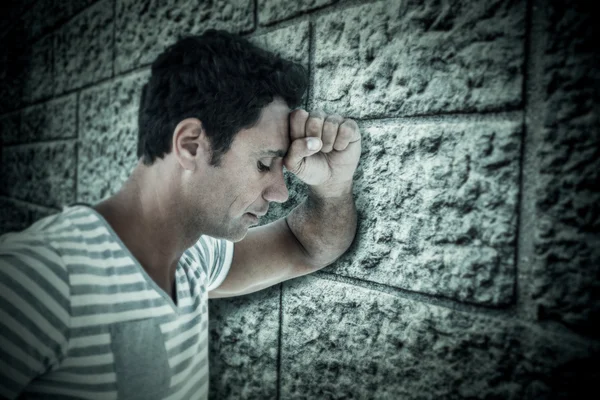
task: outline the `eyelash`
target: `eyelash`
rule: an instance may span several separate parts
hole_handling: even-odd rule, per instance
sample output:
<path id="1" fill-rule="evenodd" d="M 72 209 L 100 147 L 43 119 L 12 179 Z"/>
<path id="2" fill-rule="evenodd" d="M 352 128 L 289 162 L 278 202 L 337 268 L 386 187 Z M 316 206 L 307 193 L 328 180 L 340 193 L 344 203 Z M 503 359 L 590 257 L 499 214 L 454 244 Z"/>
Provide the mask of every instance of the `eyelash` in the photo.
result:
<path id="1" fill-rule="evenodd" d="M 258 161 L 257 164 L 258 170 L 261 172 L 266 172 L 270 171 L 270 167 L 267 166 L 262 163 L 263 162 Z"/>

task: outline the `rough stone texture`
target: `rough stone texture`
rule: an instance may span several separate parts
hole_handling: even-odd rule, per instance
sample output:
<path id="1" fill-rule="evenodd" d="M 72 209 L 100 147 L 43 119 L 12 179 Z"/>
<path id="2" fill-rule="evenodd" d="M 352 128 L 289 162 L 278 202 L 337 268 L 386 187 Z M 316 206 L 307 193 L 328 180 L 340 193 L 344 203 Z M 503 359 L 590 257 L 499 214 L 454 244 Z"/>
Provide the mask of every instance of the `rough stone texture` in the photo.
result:
<path id="1" fill-rule="evenodd" d="M 285 59 L 299 63 L 308 69 L 309 67 L 309 23 L 305 21 L 295 25 L 280 29 L 261 35 L 250 38 L 252 43 L 260 47 L 273 52 Z"/>
<path id="2" fill-rule="evenodd" d="M 138 93 L 149 72 L 122 73 L 149 63 L 180 35 L 199 33 L 214 27 L 247 34 L 253 42 L 307 66 L 312 51 L 311 107 L 358 118 L 412 116 L 393 120 L 359 122 L 365 145 L 354 183 L 360 223 L 357 239 L 347 254 L 322 272 L 283 283 L 283 309 L 279 310 L 279 286 L 238 298 L 210 300 L 210 398 L 412 399 L 585 399 L 598 382 L 600 290 L 599 193 L 600 149 L 597 33 L 593 10 L 575 2 L 508 0 L 393 1 L 337 4 L 335 0 L 278 1 L 274 0 L 99 0 L 38 0 L 9 28 L 0 34 L 0 139 L 11 144 L 73 136 L 73 97 L 46 100 L 67 91 L 78 99 L 78 139 L 3 147 L 0 153 L 0 230 L 18 230 L 75 200 L 94 203 L 116 192 L 136 164 Z M 516 212 L 522 136 L 527 139 L 521 210 L 536 209 L 522 221 L 518 242 L 532 244 L 537 260 L 530 264 L 534 251 L 519 252 L 520 267 L 515 271 Z M 304 185 L 286 171 L 290 200 L 284 205 L 273 204 L 262 225 L 282 217 L 306 197 Z M 254 33 L 257 4 L 257 24 L 276 29 L 260 36 Z M 275 23 L 306 13 L 291 25 Z M 389 294 L 362 288 L 381 287 Z M 522 79 L 526 59 L 528 81 Z M 538 321 L 528 311 L 536 309 Z"/>
<path id="3" fill-rule="evenodd" d="M 483 121 L 380 124 L 360 124 L 363 140 L 361 160 L 355 174 L 354 191 L 359 218 L 358 236 L 349 251 L 324 271 L 371 281 L 423 293 L 438 295 L 466 302 L 495 306 L 512 304 L 515 279 L 514 268 L 519 166 L 522 128 L 519 122 L 487 120 Z M 290 198 L 283 204 L 272 203 L 268 215 L 261 220 L 261 226 L 285 216 L 306 198 L 306 186 L 291 173 L 285 173 Z"/>
<path id="4" fill-rule="evenodd" d="M 32 5 L 36 0 L 5 0 L 3 3 L 2 13 L 0 15 L 0 39 L 5 34 L 7 30 L 11 28 L 14 23 L 18 23 L 21 17 Z"/>
<path id="5" fill-rule="evenodd" d="M 42 38 L 31 46 L 30 53 L 30 59 L 27 68 L 24 72 L 25 76 L 23 94 L 23 100 L 27 103 L 29 103 L 52 96 L 54 82 L 52 72 L 53 36 L 49 35 Z"/>
<path id="6" fill-rule="evenodd" d="M 45 140 L 63 138 L 73 138 L 77 135 L 76 128 L 76 94 L 72 94 L 67 96 L 25 109 L 22 113 L 22 119 L 20 137 L 17 138 L 16 142 L 29 142 L 39 140 Z"/>
<path id="7" fill-rule="evenodd" d="M 26 228 L 34 222 L 42 218 L 59 212 L 59 210 L 31 205 L 11 199 L 3 198 L 0 197 L 0 236 L 8 232 L 14 232 L 22 230 Z"/>
<path id="8" fill-rule="evenodd" d="M 19 137 L 20 128 L 21 120 L 21 112 L 14 112 L 12 113 L 3 115 L 0 119 L 0 143 L 5 144 L 11 143 L 17 141 Z"/>
<path id="9" fill-rule="evenodd" d="M 259 23 L 262 25 L 268 25 L 281 20 L 289 18 L 301 13 L 335 3 L 338 0 L 258 0 L 258 13 Z"/>
<path id="10" fill-rule="evenodd" d="M 474 1 L 460 0 L 449 3 L 428 0 L 421 2 L 402 2 L 390 1 L 367 5 L 329 14 L 317 20 L 314 78 L 314 105 L 331 113 L 361 117 L 426 114 L 438 112 L 475 111 L 514 108 L 522 104 L 522 72 L 524 59 L 525 1 Z"/>
<path id="11" fill-rule="evenodd" d="M 27 143 L 44 140 L 67 138 L 74 138 L 76 134 L 76 94 L 63 97 L 37 105 L 26 108 L 19 112 L 14 112 L 0 117 L 0 140 L 5 144 Z"/>
<path id="12" fill-rule="evenodd" d="M 248 32 L 254 28 L 254 9 L 252 0 L 212 0 L 208 2 L 197 0 L 170 0 L 166 1 L 150 0 L 117 0 L 117 24 L 115 49 L 116 53 L 115 69 L 117 73 L 129 70 L 150 63 L 168 46 L 175 42 L 179 35 L 200 34 L 209 28 L 222 29 L 237 33 Z"/>
<path id="13" fill-rule="evenodd" d="M 61 17 L 56 13 L 55 0 L 37 0 L 32 2 L 28 10 L 23 14 L 18 17 L 22 20 L 20 21 L 26 28 L 26 34 L 25 38 L 29 40 L 34 40 L 48 32 L 58 21 Z"/>
<path id="14" fill-rule="evenodd" d="M 101 200 L 117 192 L 130 174 L 137 162 L 137 141 L 138 129 L 137 118 L 142 85 L 149 79 L 149 71 L 142 71 L 109 83 L 103 84 L 81 92 L 80 96 L 79 123 L 79 135 L 80 141 L 78 162 L 78 201 L 93 203 Z"/>
<path id="15" fill-rule="evenodd" d="M 9 232 L 22 230 L 31 224 L 30 216 L 28 210 L 20 206 L 16 202 L 4 198 L 0 198 L 0 235 Z"/>
<path id="16" fill-rule="evenodd" d="M 58 25 L 65 22 L 74 15 L 97 0 L 27 0 L 25 1 L 13 1 L 14 5 L 8 9 L 8 14 L 0 16 L 0 20 L 7 20 L 6 24 L 10 24 L 14 22 L 23 26 L 25 35 L 20 38 L 23 40 L 33 41 L 51 31 Z M 0 37 L 5 24 L 3 22 L 0 28 Z M 7 12 L 3 4 L 2 11 Z"/>
<path id="17" fill-rule="evenodd" d="M 277 363 L 279 339 L 279 309 L 280 291 L 279 285 L 246 296 L 224 299 L 210 299 L 209 304 L 209 320 L 210 337 L 209 360 L 210 369 L 209 398 L 222 399 L 275 399 L 277 388 Z"/>
<path id="18" fill-rule="evenodd" d="M 30 10 L 22 17 L 23 23 L 27 28 L 29 39 L 34 39 L 50 31 L 58 25 L 64 22 L 81 10 L 97 0 L 71 0 L 67 1 L 61 0 L 37 0 Z"/>
<path id="19" fill-rule="evenodd" d="M 74 15 L 90 5 L 98 1 L 99 0 L 72 0 L 68 2 L 60 2 L 59 0 L 55 0 L 57 4 L 55 6 L 59 8 L 66 17 L 70 17 Z"/>
<path id="20" fill-rule="evenodd" d="M 15 24 L 2 38 L 2 46 L 0 46 L 0 113 L 3 114 L 20 108 L 23 103 L 23 90 L 27 74 L 31 69 L 32 56 L 31 55 L 31 45 L 24 45 L 21 39 L 24 34 L 24 27 L 19 24 Z"/>
<path id="21" fill-rule="evenodd" d="M 562 7 L 558 1 L 550 8 L 544 57 L 544 85 L 545 117 L 538 154 L 539 160 L 539 184 L 537 194 L 537 222 L 535 240 L 535 250 L 537 261 L 534 265 L 532 298 L 536 304 L 539 318 L 560 321 L 575 330 L 600 337 L 600 199 L 600 71 L 600 54 L 597 43 L 600 33 L 591 8 L 582 2 L 566 1 Z"/>
<path id="22" fill-rule="evenodd" d="M 409 122 L 370 126 L 362 129 L 363 151 L 355 177 L 355 198 L 360 221 L 356 240 L 352 248 L 327 271 L 415 291 L 443 296 L 462 301 L 490 305 L 508 304 L 512 301 L 514 278 L 514 259 L 521 127 L 519 123 L 503 120 L 455 122 L 433 121 L 429 123 Z"/>
<path id="23" fill-rule="evenodd" d="M 113 0 L 102 0 L 71 20 L 56 32 L 55 77 L 55 94 L 59 94 L 97 81 L 111 76 L 113 64 Z"/>
<path id="24" fill-rule="evenodd" d="M 76 148 L 74 140 L 61 142 L 7 147 L 3 148 L 1 172 L 3 179 L 1 186 L 2 193 L 10 197 L 28 201 L 44 206 L 61 208 L 75 200 L 75 154 Z"/>
<path id="25" fill-rule="evenodd" d="M 351 285 L 308 277 L 303 277 L 284 284 L 281 371 L 281 399 L 541 399 L 576 398 L 594 387 L 600 375 L 594 358 L 600 355 L 600 346 L 566 339 L 516 321 L 456 311 L 403 299 Z"/>

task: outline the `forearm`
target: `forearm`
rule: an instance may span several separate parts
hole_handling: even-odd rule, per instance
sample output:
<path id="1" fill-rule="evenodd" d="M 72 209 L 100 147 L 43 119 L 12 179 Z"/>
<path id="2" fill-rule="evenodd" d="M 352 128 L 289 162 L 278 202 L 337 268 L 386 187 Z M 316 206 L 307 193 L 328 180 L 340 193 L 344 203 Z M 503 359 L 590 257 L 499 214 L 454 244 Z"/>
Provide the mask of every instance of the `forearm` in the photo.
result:
<path id="1" fill-rule="evenodd" d="M 357 215 L 352 190 L 351 184 L 334 190 L 324 190 L 317 187 L 308 187 L 308 198 L 291 212 L 286 218 L 290 229 L 301 245 L 310 263 L 319 269 L 332 263 L 344 253 L 350 246 L 355 236 L 357 227 Z"/>

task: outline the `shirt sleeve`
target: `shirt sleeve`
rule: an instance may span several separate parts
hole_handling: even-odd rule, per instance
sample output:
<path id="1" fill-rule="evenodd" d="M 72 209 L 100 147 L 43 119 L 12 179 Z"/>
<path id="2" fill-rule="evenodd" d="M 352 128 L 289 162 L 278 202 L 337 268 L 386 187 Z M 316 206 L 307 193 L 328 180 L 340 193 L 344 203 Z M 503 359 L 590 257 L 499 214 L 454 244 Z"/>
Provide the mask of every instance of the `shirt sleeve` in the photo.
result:
<path id="1" fill-rule="evenodd" d="M 59 255 L 49 246 L 40 241 L 30 240 L 2 240 L 0 244 L 0 398 L 16 399 L 32 380 L 58 365 L 63 358 L 66 351 L 70 318 L 70 293 L 66 268 Z"/>
<path id="2" fill-rule="evenodd" d="M 208 277 L 207 291 L 212 291 L 222 284 L 228 274 L 231 264 L 233 256 L 234 243 L 224 239 L 217 239 L 203 234 L 193 247 L 194 253 L 198 256 L 200 264 Z"/>

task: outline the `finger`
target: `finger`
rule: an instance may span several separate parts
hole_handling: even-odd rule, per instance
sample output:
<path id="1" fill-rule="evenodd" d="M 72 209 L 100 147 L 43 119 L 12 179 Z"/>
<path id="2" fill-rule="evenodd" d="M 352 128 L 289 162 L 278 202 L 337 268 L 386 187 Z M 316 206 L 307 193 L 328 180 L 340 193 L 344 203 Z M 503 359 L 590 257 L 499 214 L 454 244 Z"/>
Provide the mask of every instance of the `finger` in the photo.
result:
<path id="1" fill-rule="evenodd" d="M 309 113 L 303 109 L 297 109 L 289 113 L 290 135 L 290 143 L 297 139 L 305 137 L 305 131 L 306 123 L 309 117 Z"/>
<path id="2" fill-rule="evenodd" d="M 285 168 L 289 171 L 295 174 L 299 173 L 303 164 L 304 158 L 316 153 L 321 149 L 322 143 L 319 139 L 311 138 L 302 138 L 294 141 L 289 148 L 286 156 L 283 161 Z M 312 141 L 317 140 L 316 147 L 312 148 L 308 147 Z"/>
<path id="3" fill-rule="evenodd" d="M 340 125 L 344 119 L 339 115 L 334 114 L 326 117 L 323 127 L 323 134 L 321 139 L 323 143 L 321 150 L 324 153 L 328 153 L 333 150 L 333 146 L 336 140 L 338 134 L 338 130 Z"/>
<path id="4" fill-rule="evenodd" d="M 335 142 L 333 148 L 338 151 L 342 151 L 346 149 L 349 143 L 357 141 L 361 139 L 360 135 L 360 131 L 358 125 L 354 120 L 350 119 L 346 119 L 340 126 L 338 130 L 338 134 Z"/>
<path id="5" fill-rule="evenodd" d="M 306 123 L 306 137 L 315 137 L 321 139 L 322 135 L 323 126 L 326 115 L 325 113 L 319 110 L 311 111 L 308 119 Z"/>

